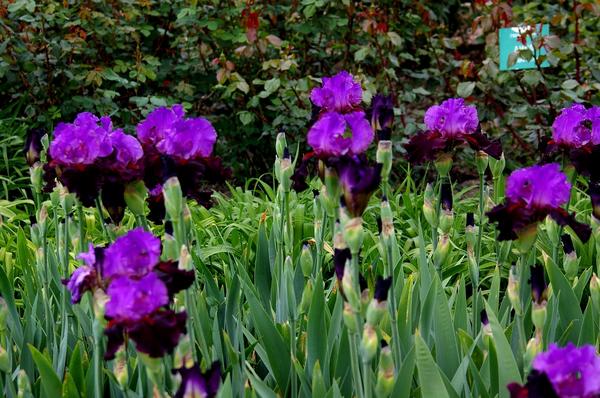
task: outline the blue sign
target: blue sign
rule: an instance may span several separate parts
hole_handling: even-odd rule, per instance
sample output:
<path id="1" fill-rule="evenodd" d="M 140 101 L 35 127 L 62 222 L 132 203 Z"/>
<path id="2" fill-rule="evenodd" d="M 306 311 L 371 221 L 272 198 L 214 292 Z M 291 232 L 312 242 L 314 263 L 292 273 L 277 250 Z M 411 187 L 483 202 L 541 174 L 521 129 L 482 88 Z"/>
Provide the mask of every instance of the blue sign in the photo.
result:
<path id="1" fill-rule="evenodd" d="M 512 54 L 524 49 L 528 49 L 534 54 L 534 46 L 531 40 L 541 36 L 549 36 L 549 24 L 538 24 L 530 26 L 522 26 L 507 28 L 501 28 L 499 31 L 499 54 L 500 60 L 499 64 L 500 70 L 536 69 L 536 64 L 534 58 L 527 60 L 516 55 L 515 62 L 509 67 L 509 59 Z M 536 50 L 540 53 L 535 55 L 538 57 L 547 53 L 543 45 L 540 50 Z M 545 67 L 551 66 L 548 61 L 544 60 L 540 66 Z"/>

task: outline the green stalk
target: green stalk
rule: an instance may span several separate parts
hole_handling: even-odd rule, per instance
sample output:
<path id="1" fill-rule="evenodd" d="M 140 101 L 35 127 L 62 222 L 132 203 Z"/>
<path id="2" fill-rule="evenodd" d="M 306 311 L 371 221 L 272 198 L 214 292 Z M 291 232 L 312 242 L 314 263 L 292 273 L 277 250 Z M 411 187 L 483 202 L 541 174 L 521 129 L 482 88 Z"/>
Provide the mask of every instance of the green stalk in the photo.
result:
<path id="1" fill-rule="evenodd" d="M 367 375 L 363 373 L 361 376 L 359 357 L 357 348 L 361 342 L 360 333 L 363 328 L 363 323 L 359 308 L 355 313 L 356 317 L 356 331 L 352 333 L 354 341 L 351 341 L 351 349 L 356 350 L 354 359 L 352 361 L 355 368 L 353 377 L 355 377 L 355 387 L 360 398 L 366 398 L 362 386 L 367 384 L 367 380 L 364 380 L 363 377 L 366 379 Z M 355 291 L 358 292 L 359 298 L 361 294 L 359 282 L 359 253 L 351 253 L 351 266 L 353 274 L 353 282 Z"/>
<path id="2" fill-rule="evenodd" d="M 96 206 L 100 219 L 101 228 L 102 228 L 104 236 L 108 243 L 112 241 L 112 237 L 105 224 L 103 214 L 101 202 L 99 197 L 97 197 L 95 201 Z"/>
<path id="3" fill-rule="evenodd" d="M 364 398 L 371 398 L 372 396 L 372 391 L 371 370 L 371 361 L 363 361 L 363 369 L 364 391 Z"/>
<path id="4" fill-rule="evenodd" d="M 84 224 L 85 222 L 83 208 L 80 202 L 78 200 L 77 205 L 78 217 L 79 229 L 79 233 L 80 237 L 79 242 L 79 249 L 80 253 L 86 251 L 86 244 Z"/>
<path id="5" fill-rule="evenodd" d="M 93 360 L 94 394 L 94 398 L 103 398 L 102 379 L 102 359 L 101 355 L 102 351 L 102 343 L 101 339 L 102 331 L 102 327 L 98 319 L 94 319 L 93 324 L 93 336 L 94 340 L 93 353 Z"/>
<path id="6" fill-rule="evenodd" d="M 295 353 L 296 351 L 296 344 L 295 340 L 296 334 L 295 320 L 291 319 L 290 322 L 290 344 L 291 366 L 290 374 L 291 380 L 291 390 L 292 388 L 291 394 L 292 398 L 296 398 L 298 390 L 297 383 L 297 376 L 296 378 L 294 363 L 296 359 Z"/>
<path id="7" fill-rule="evenodd" d="M 354 387 L 356 393 L 359 398 L 363 398 L 363 393 L 361 379 L 361 375 L 359 366 L 358 349 L 359 342 L 357 338 L 357 332 L 353 332 L 349 331 L 349 340 L 351 363 L 351 369 Z"/>
<path id="8" fill-rule="evenodd" d="M 384 242 L 386 255 L 385 268 L 385 277 L 391 277 L 391 293 L 388 302 L 390 311 L 390 315 L 392 334 L 392 355 L 397 369 L 401 361 L 400 337 L 398 328 L 396 303 L 395 288 L 396 278 L 392 262 L 393 262 L 392 247 L 386 242 Z M 400 277 L 402 277 L 401 273 Z"/>
<path id="9" fill-rule="evenodd" d="M 473 286 L 473 294 L 472 317 L 473 333 L 475 334 L 479 331 L 480 323 L 478 318 L 479 314 L 478 308 L 479 304 L 478 302 L 479 294 L 478 295 L 479 288 L 479 270 L 481 266 L 480 262 L 481 258 L 481 246 L 483 230 L 484 204 L 484 191 L 485 177 L 484 173 L 479 173 L 479 220 L 477 240 L 475 251 L 476 264 L 476 268 L 472 273 L 471 277 Z"/>

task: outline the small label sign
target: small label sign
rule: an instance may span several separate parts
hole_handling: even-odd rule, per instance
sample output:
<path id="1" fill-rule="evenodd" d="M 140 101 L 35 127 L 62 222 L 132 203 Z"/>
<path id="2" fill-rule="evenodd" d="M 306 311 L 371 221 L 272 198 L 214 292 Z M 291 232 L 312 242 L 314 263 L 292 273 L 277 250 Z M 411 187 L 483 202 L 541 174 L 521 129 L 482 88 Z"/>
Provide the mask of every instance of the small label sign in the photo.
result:
<path id="1" fill-rule="evenodd" d="M 507 28 L 501 28 L 499 31 L 499 44 L 500 70 L 509 70 L 532 69 L 536 69 L 536 64 L 534 59 L 527 60 L 517 56 L 515 63 L 509 67 L 509 58 L 511 54 L 524 49 L 529 49 L 533 54 L 534 50 L 532 39 L 538 37 L 538 35 L 545 36 L 549 35 L 549 24 L 538 24 L 534 26 L 522 26 Z M 543 46 L 536 55 L 538 56 L 546 54 L 546 50 Z M 546 59 L 540 66 L 545 67 L 551 66 Z M 524 37 L 525 43 L 522 42 Z"/>

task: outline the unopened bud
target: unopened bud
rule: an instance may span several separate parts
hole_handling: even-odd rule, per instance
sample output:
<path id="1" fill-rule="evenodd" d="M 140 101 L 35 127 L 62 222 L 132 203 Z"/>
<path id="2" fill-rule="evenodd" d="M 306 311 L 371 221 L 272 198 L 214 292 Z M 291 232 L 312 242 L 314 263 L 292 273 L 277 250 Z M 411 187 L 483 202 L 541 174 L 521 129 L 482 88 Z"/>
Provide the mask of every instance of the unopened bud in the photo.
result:
<path id="1" fill-rule="evenodd" d="M 17 381 L 17 390 L 18 388 L 17 397 L 20 398 L 26 398 L 33 397 L 30 382 L 25 370 L 21 369 L 18 374 Z"/>
<path id="2" fill-rule="evenodd" d="M 453 161 L 451 154 L 448 154 L 444 153 L 436 159 L 434 163 L 440 177 L 447 177 L 452 167 Z"/>
<path id="3" fill-rule="evenodd" d="M 121 348 L 116 354 L 116 356 L 113 367 L 113 373 L 121 388 L 125 390 L 128 384 L 129 378 L 128 370 L 127 357 L 125 350 L 125 348 Z"/>
<path id="4" fill-rule="evenodd" d="M 450 231 L 453 225 L 454 219 L 454 215 L 452 210 L 442 210 L 440 214 L 439 224 L 439 228 L 442 232 L 444 234 L 448 234 Z"/>
<path id="5" fill-rule="evenodd" d="M 361 217 L 355 217 L 346 222 L 344 226 L 343 233 L 344 239 L 347 245 L 350 249 L 353 255 L 358 254 L 362 245 L 364 236 L 364 232 L 362 222 L 363 221 Z"/>
<path id="6" fill-rule="evenodd" d="M 432 228 L 437 228 L 438 220 L 434 203 L 434 193 L 433 188 L 431 184 L 427 184 L 424 195 L 423 212 L 426 220 Z"/>
<path id="7" fill-rule="evenodd" d="M 358 329 L 357 321 L 355 312 L 351 305 L 347 302 L 344 302 L 343 317 L 344 323 L 350 332 L 356 332 Z"/>
<path id="8" fill-rule="evenodd" d="M 590 283 L 590 293 L 592 300 L 592 302 L 597 311 L 600 311 L 600 278 L 594 273 L 591 278 Z"/>
<path id="9" fill-rule="evenodd" d="M 192 258 L 186 245 L 182 245 L 180 250 L 179 257 L 178 267 L 179 269 L 188 271 L 194 269 Z"/>
<path id="10" fill-rule="evenodd" d="M 311 280 L 308 280 L 305 285 L 302 295 L 300 305 L 299 311 L 301 314 L 305 314 L 309 311 L 313 293 L 313 284 Z"/>
<path id="11" fill-rule="evenodd" d="M 495 180 L 501 177 L 503 173 L 505 166 L 506 163 L 505 158 L 503 152 L 498 160 L 492 157 L 488 158 L 490 169 Z"/>
<path id="12" fill-rule="evenodd" d="M 545 300 L 542 304 L 538 304 L 534 302 L 532 306 L 531 317 L 532 315 L 532 321 L 536 329 L 542 331 L 544 328 L 545 323 L 547 314 L 546 304 Z"/>
<path id="13" fill-rule="evenodd" d="M 169 216 L 171 220 L 178 220 L 183 210 L 183 195 L 182 191 L 181 186 L 177 177 L 170 177 L 163 185 L 163 192 L 165 207 L 166 211 Z"/>
<path id="14" fill-rule="evenodd" d="M 389 346 L 386 346 L 381 349 L 379 360 L 379 365 L 375 390 L 376 392 L 375 396 L 384 398 L 389 396 L 393 390 L 396 381 L 394 376 L 395 370 L 391 351 Z"/>
<path id="15" fill-rule="evenodd" d="M 536 336 L 532 338 L 528 341 L 524 355 L 524 364 L 527 369 L 532 362 L 535 357 L 542 351 L 542 343 L 541 339 L 540 334 L 536 333 Z"/>
<path id="16" fill-rule="evenodd" d="M 485 172 L 488 166 L 488 154 L 482 151 L 478 151 L 476 155 L 476 162 L 478 173 L 481 175 L 485 174 Z"/>
<path id="17" fill-rule="evenodd" d="M 41 163 L 37 162 L 30 168 L 30 178 L 32 186 L 35 192 L 39 192 L 38 193 L 42 191 L 43 183 L 42 175 L 43 173 L 43 167 Z"/>
<path id="18" fill-rule="evenodd" d="M 0 296 L 0 335 L 7 331 L 7 318 L 9 311 L 8 306 L 4 298 Z"/>
<path id="19" fill-rule="evenodd" d="M 364 326 L 361 343 L 360 344 L 360 350 L 362 357 L 362 361 L 367 363 L 371 361 L 375 355 L 377 351 L 378 342 L 377 333 L 373 326 L 372 326 L 367 323 Z"/>
<path id="20" fill-rule="evenodd" d="M 148 192 L 142 180 L 132 182 L 126 185 L 124 193 L 124 198 L 128 208 L 129 208 L 134 215 L 139 216 L 143 216 L 145 211 L 145 204 Z"/>
<path id="21" fill-rule="evenodd" d="M 376 162 L 382 164 L 382 168 L 381 173 L 382 181 L 388 181 L 391 170 L 392 164 L 392 141 L 388 140 L 381 140 L 378 144 L 376 155 Z"/>
<path id="22" fill-rule="evenodd" d="M 443 265 L 447 257 L 450 250 L 450 242 L 449 238 L 447 234 L 442 234 L 439 239 L 437 246 L 433 254 L 434 263 L 438 268 Z"/>
<path id="23" fill-rule="evenodd" d="M 358 311 L 360 308 L 360 299 L 359 294 L 356 290 L 352 276 L 352 272 L 350 267 L 346 266 L 344 270 L 342 281 L 342 289 L 345 297 L 348 302 L 355 311 Z"/>
<path id="24" fill-rule="evenodd" d="M 516 313 L 520 315 L 522 314 L 522 307 L 520 297 L 520 282 L 516 271 L 516 267 L 512 266 L 509 272 L 508 284 L 507 289 L 507 293 L 512 306 Z"/>
<path id="25" fill-rule="evenodd" d="M 284 156 L 285 149 L 287 148 L 287 144 L 286 137 L 285 133 L 281 132 L 277 134 L 276 139 L 275 148 L 276 146 L 276 153 L 279 158 L 283 158 Z"/>
<path id="26" fill-rule="evenodd" d="M 375 299 L 372 299 L 369 304 L 367 308 L 366 315 L 366 319 L 367 323 L 373 326 L 377 326 L 385 314 L 387 306 L 387 302 L 385 301 L 381 302 Z"/>
<path id="27" fill-rule="evenodd" d="M 300 263 L 302 272 L 305 277 L 309 277 L 311 275 L 313 267 L 313 259 L 309 244 L 304 244 L 301 252 L 300 259 Z"/>

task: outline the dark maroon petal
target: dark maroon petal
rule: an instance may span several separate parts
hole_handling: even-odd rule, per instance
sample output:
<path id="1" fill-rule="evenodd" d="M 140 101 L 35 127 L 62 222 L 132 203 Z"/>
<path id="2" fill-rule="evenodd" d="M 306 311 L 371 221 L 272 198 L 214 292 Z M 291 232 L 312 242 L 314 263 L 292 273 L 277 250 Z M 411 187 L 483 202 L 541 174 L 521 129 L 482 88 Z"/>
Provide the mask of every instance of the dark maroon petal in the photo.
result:
<path id="1" fill-rule="evenodd" d="M 596 219 L 600 219 L 600 183 L 596 181 L 590 181 L 588 191 L 591 201 L 593 214 Z"/>
<path id="2" fill-rule="evenodd" d="M 543 301 L 546 300 L 546 294 L 547 284 L 545 279 L 544 270 L 543 266 L 539 265 L 531 267 L 531 274 L 530 281 L 533 299 L 537 304 L 542 304 Z"/>
<path id="3" fill-rule="evenodd" d="M 104 331 L 104 333 L 107 337 L 107 347 L 104 356 L 104 360 L 110 360 L 115 358 L 115 354 L 124 343 L 124 329 L 123 325 L 117 322 L 109 322 L 107 326 Z"/>
<path id="4" fill-rule="evenodd" d="M 389 290 L 391 286 L 392 278 L 393 277 L 383 278 L 379 275 L 375 284 L 374 299 L 380 302 L 386 301 L 387 299 Z"/>
<path id="5" fill-rule="evenodd" d="M 156 196 L 149 196 L 147 200 L 149 210 L 148 219 L 156 224 L 161 224 L 166 216 L 166 211 L 164 203 L 164 198 L 162 192 Z"/>
<path id="6" fill-rule="evenodd" d="M 340 281 L 342 280 L 344 273 L 345 266 L 347 261 L 351 260 L 351 253 L 349 248 L 341 249 L 336 248 L 334 251 L 334 258 L 333 256 L 334 267 L 337 279 Z"/>
<path id="7" fill-rule="evenodd" d="M 571 161 L 578 173 L 591 178 L 592 181 L 600 181 L 600 145 L 596 145 L 592 146 L 591 144 L 582 147 L 573 149 L 569 151 L 569 157 Z"/>
<path id="8" fill-rule="evenodd" d="M 559 208 L 557 209 L 553 209 L 549 211 L 550 216 L 561 226 L 569 226 L 575 233 L 579 238 L 584 243 L 588 241 L 591 235 L 591 230 L 590 226 L 577 221 L 573 213 L 569 214 L 565 209 Z"/>
<path id="9" fill-rule="evenodd" d="M 172 261 L 165 262 L 161 262 L 154 268 L 153 272 L 157 274 L 159 278 L 167 287 L 168 293 L 171 298 L 179 292 L 188 288 L 193 284 L 195 276 L 193 270 L 188 271 L 179 269 L 177 263 Z"/>
<path id="10" fill-rule="evenodd" d="M 181 335 L 186 333 L 186 321 L 187 317 L 185 312 L 177 313 L 171 310 L 160 310 L 150 315 L 145 317 L 138 321 L 127 326 L 126 330 L 130 338 L 135 342 L 137 350 L 146 354 L 154 358 L 162 357 L 167 353 L 171 353 L 178 343 Z"/>
<path id="11" fill-rule="evenodd" d="M 468 212 L 466 215 L 466 227 L 473 227 L 475 226 L 474 215 L 472 212 Z"/>
<path id="12" fill-rule="evenodd" d="M 485 309 L 483 309 L 480 313 L 480 317 L 481 323 L 485 326 L 487 326 L 489 323 L 489 319 L 487 313 Z"/>
<path id="13" fill-rule="evenodd" d="M 561 239 L 563 246 L 563 247 L 565 254 L 570 254 L 574 252 L 574 246 L 570 235 L 568 234 L 562 234 Z"/>
<path id="14" fill-rule="evenodd" d="M 407 155 L 408 161 L 413 164 L 420 164 L 429 161 L 435 160 L 440 153 L 443 152 L 446 146 L 447 142 L 438 132 L 430 131 L 422 132 L 413 135 L 408 143 L 404 145 Z"/>
<path id="15" fill-rule="evenodd" d="M 381 94 L 376 94 L 373 98 L 371 107 L 368 113 L 368 119 L 370 120 L 374 130 L 390 129 L 394 119 L 394 109 L 392 95 L 385 96 Z"/>
<path id="16" fill-rule="evenodd" d="M 42 137 L 46 134 L 45 130 L 40 128 L 33 128 L 28 131 L 24 147 L 24 151 L 28 165 L 31 166 L 35 163 L 40 160 L 40 154 L 43 148 L 41 141 Z"/>
<path id="17" fill-rule="evenodd" d="M 297 192 L 301 192 L 309 188 L 307 181 L 306 181 L 310 173 L 310 168 L 314 166 L 314 162 L 316 158 L 314 156 L 314 152 L 305 153 L 300 163 L 296 168 L 291 178 L 292 182 L 292 188 Z"/>
<path id="18" fill-rule="evenodd" d="M 360 217 L 366 208 L 371 195 L 379 186 L 381 179 L 381 170 L 382 164 L 378 163 L 374 166 L 370 166 L 365 156 L 353 156 L 351 157 L 345 156 L 337 159 L 333 164 L 339 177 L 343 192 L 344 197 L 344 201 L 349 213 L 354 217 Z"/>
<path id="19" fill-rule="evenodd" d="M 555 392 L 553 387 L 546 373 L 540 372 L 536 370 L 532 370 L 528 377 L 527 383 L 528 395 L 529 398 L 559 398 L 558 394 Z"/>
<path id="20" fill-rule="evenodd" d="M 101 191 L 102 205 L 107 211 L 113 223 L 118 224 L 120 223 L 124 216 L 126 204 L 124 198 L 124 192 L 125 188 L 123 184 L 116 183 L 108 185 L 105 185 Z"/>
<path id="21" fill-rule="evenodd" d="M 479 130 L 473 133 L 461 135 L 461 138 L 465 140 L 469 145 L 473 149 L 478 151 L 480 150 L 495 158 L 495 159 L 499 159 L 502 154 L 502 148 L 501 144 L 499 140 L 491 140 L 484 134 Z"/>
<path id="22" fill-rule="evenodd" d="M 85 207 L 91 207 L 95 206 L 95 200 L 99 195 L 103 182 L 103 176 L 100 170 L 92 164 L 88 166 L 66 166 L 62 168 L 60 173 L 58 176 L 59 181 L 67 188 L 70 193 L 74 193 Z"/>
<path id="23" fill-rule="evenodd" d="M 441 208 L 447 211 L 451 211 L 453 207 L 453 201 L 451 184 L 446 182 L 441 185 Z"/>
<path id="24" fill-rule="evenodd" d="M 528 398 L 529 396 L 528 388 L 517 383 L 512 383 L 507 386 L 508 391 L 509 389 L 510 397 L 513 398 Z"/>
<path id="25" fill-rule="evenodd" d="M 540 221 L 545 217 L 545 213 L 540 213 L 533 209 L 527 208 L 522 201 L 515 203 L 501 204 L 496 206 L 486 214 L 490 221 L 499 223 L 498 224 L 497 228 L 499 232 L 498 238 L 500 241 L 509 240 L 514 240 L 518 238 L 517 233 L 526 227 L 532 224 Z"/>

